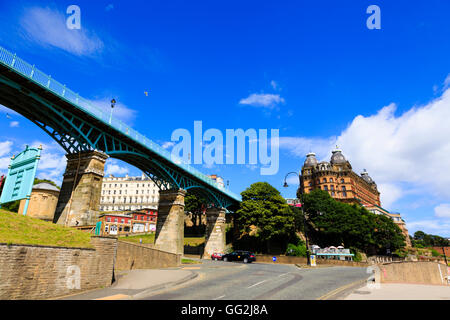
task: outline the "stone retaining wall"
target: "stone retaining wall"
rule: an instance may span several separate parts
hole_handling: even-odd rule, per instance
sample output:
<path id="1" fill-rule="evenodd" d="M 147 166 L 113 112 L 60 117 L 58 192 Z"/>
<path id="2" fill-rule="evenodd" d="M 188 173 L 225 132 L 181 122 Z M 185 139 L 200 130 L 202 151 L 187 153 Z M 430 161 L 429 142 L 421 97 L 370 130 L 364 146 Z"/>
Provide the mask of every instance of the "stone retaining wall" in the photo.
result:
<path id="1" fill-rule="evenodd" d="M 404 283 L 423 284 L 446 285 L 446 279 L 448 276 L 448 268 L 444 264 L 433 262 L 427 262 L 420 261 L 416 262 L 397 262 L 382 264 L 378 265 L 380 269 L 381 283 Z"/>
<path id="2" fill-rule="evenodd" d="M 167 252 L 141 245 L 123 241 L 118 241 L 117 258 L 115 266 L 116 270 L 148 269 L 174 267 L 181 266 L 181 255 Z"/>
<path id="3" fill-rule="evenodd" d="M 96 288 L 110 286 L 112 282 L 114 258 L 117 245 L 117 238 L 92 237 L 91 242 L 94 249 L 23 245 L 14 245 L 0 244 L 0 300 L 23 299 L 29 300 L 53 298 Z"/>
<path id="4" fill-rule="evenodd" d="M 302 264 L 307 265 L 307 257 L 283 256 L 276 256 L 277 260 L 274 263 L 272 259 L 274 257 L 271 255 L 256 255 L 256 262 L 270 263 L 289 264 Z M 360 262 L 348 261 L 337 260 L 325 259 L 316 258 L 316 265 L 331 265 L 344 266 L 367 267 L 369 264 Z"/>

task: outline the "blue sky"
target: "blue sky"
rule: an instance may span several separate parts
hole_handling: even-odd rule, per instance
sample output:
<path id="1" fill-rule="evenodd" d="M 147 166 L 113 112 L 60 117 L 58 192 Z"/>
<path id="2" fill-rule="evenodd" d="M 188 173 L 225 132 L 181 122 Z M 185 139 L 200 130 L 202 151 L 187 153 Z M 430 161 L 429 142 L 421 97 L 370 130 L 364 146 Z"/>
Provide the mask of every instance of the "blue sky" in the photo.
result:
<path id="1" fill-rule="evenodd" d="M 202 120 L 204 128 L 231 129 L 280 129 L 280 171 L 274 176 L 261 176 L 259 166 L 233 165 L 196 166 L 204 173 L 216 173 L 229 180 L 231 190 L 238 194 L 255 181 L 266 181 L 278 188 L 285 197 L 295 197 L 296 177 L 289 176 L 290 188 L 282 188 L 285 173 L 300 170 L 307 152 L 314 151 L 320 160 L 328 160 L 336 143 L 358 173 L 365 168 L 377 183 L 382 194 L 382 205 L 390 210 L 401 212 L 411 233 L 418 230 L 450 237 L 450 127 L 448 121 L 450 114 L 450 28 L 449 22 L 450 5 L 449 1 L 323 1 L 315 3 L 308 1 L 91 1 L 17 1 L 0 2 L 0 44 L 106 110 L 112 96 L 119 102 L 114 114 L 154 141 L 167 146 L 175 129 L 184 128 L 193 131 L 194 120 Z M 44 144 L 44 151 L 38 174 L 60 182 L 65 163 L 63 150 L 27 119 L 0 107 L 0 157 L 0 171 L 5 172 L 11 155 L 20 151 L 25 144 Z M 65 27 L 66 8 L 74 3 L 81 8 L 81 30 L 70 30 Z M 366 8 L 374 3 L 381 8 L 381 30 L 368 30 Z M 136 169 L 116 160 L 108 160 L 107 173 L 140 175 Z"/>

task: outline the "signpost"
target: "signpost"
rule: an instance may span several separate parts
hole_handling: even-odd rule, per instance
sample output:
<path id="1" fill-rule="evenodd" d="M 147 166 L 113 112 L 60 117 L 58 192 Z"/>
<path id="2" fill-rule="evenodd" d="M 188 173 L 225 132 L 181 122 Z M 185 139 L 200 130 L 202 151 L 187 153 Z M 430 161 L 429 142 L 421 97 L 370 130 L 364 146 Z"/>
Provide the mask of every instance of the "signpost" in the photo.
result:
<path id="1" fill-rule="evenodd" d="M 11 158 L 11 162 L 8 168 L 8 171 L 0 199 L 0 205 L 11 202 L 23 199 L 26 199 L 23 215 L 26 215 L 30 199 L 36 173 L 37 167 L 40 157 L 42 146 L 38 148 L 30 148 L 27 145 L 25 150 L 17 155 Z"/>
<path id="2" fill-rule="evenodd" d="M 312 254 L 314 255 L 310 255 L 310 258 L 311 266 L 316 266 L 316 255 Z"/>
<path id="3" fill-rule="evenodd" d="M 277 258 L 275 256 L 272 258 L 273 262 L 276 262 Z"/>

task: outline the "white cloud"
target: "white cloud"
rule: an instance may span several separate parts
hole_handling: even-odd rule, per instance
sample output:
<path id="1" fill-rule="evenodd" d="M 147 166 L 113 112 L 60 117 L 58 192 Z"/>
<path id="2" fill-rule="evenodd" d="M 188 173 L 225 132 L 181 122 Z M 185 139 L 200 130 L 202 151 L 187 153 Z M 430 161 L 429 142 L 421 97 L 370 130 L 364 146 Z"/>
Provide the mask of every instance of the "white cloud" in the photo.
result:
<path id="1" fill-rule="evenodd" d="M 110 11 L 114 9 L 114 4 L 109 4 L 105 7 L 105 11 Z"/>
<path id="2" fill-rule="evenodd" d="M 450 200 L 450 175 L 446 174 L 450 165 L 450 127 L 447 121 L 450 117 L 450 88 L 440 98 L 420 107 L 414 107 L 399 116 L 395 115 L 396 106 L 392 104 L 381 109 L 377 114 L 367 117 L 357 116 L 346 130 L 338 137 L 337 142 L 355 169 L 359 171 L 366 168 L 374 179 L 379 183 L 388 183 L 403 182 L 411 184 L 411 187 L 418 187 L 430 193 Z"/>
<path id="3" fill-rule="evenodd" d="M 20 21 L 20 25 L 24 30 L 28 39 L 45 46 L 53 46 L 76 55 L 81 56 L 85 55 L 89 56 L 102 51 L 104 46 L 103 42 L 95 35 L 86 30 L 83 23 L 80 30 L 75 29 L 71 30 L 67 28 L 66 23 L 67 16 L 62 12 L 48 8 L 33 7 L 26 10 Z M 80 13 L 83 17 L 83 12 Z"/>
<path id="4" fill-rule="evenodd" d="M 8 141 L 2 141 L 4 142 L 0 142 L 0 171 L 2 174 L 6 173 L 5 170 L 7 170 L 10 163 L 12 154 L 11 154 L 13 143 L 14 142 Z"/>
<path id="5" fill-rule="evenodd" d="M 105 175 L 115 175 L 119 176 L 123 175 L 128 174 L 129 170 L 128 168 L 120 166 L 115 160 L 110 160 L 106 165 L 105 171 Z"/>
<path id="6" fill-rule="evenodd" d="M 270 82 L 270 84 L 274 90 L 280 89 L 279 88 L 279 86 L 277 82 L 273 80 Z"/>
<path id="7" fill-rule="evenodd" d="M 112 113 L 114 119 L 118 119 L 129 125 L 132 125 L 136 117 L 136 111 L 128 107 L 117 99 L 116 98 L 117 102 L 113 108 Z M 104 119 L 109 119 L 111 112 L 111 98 L 101 98 L 96 100 L 90 100 L 90 103 L 104 112 L 106 118 Z"/>
<path id="8" fill-rule="evenodd" d="M 327 139 L 323 138 L 315 138 L 293 137 L 279 137 L 279 145 L 280 149 L 284 149 L 293 155 L 297 157 L 301 158 L 305 157 L 308 152 L 314 152 L 319 160 L 325 160 L 330 151 L 333 147 L 337 138 L 331 137 Z"/>
<path id="9" fill-rule="evenodd" d="M 3 141 L 5 142 L 0 142 L 0 157 L 7 155 L 9 155 L 12 149 L 13 143 L 12 141 Z"/>
<path id="10" fill-rule="evenodd" d="M 435 215 L 436 217 L 441 218 L 449 218 L 450 220 L 450 204 L 446 203 L 435 207 L 434 209 Z"/>
<path id="11" fill-rule="evenodd" d="M 448 74 L 444 82 L 444 90 L 448 88 L 450 88 L 450 74 Z"/>
<path id="12" fill-rule="evenodd" d="M 417 221 L 412 221 L 407 223 L 408 230 L 410 231 L 414 230 L 416 231 L 420 230 L 430 234 L 439 234 L 445 236 L 444 234 L 449 234 L 450 226 L 450 222 L 448 221 L 430 220 L 419 220 Z"/>
<path id="13" fill-rule="evenodd" d="M 378 183 L 377 186 L 380 193 L 381 202 L 383 206 L 388 208 L 403 195 L 403 190 L 399 187 L 397 186 L 393 183 Z"/>
<path id="14" fill-rule="evenodd" d="M 10 126 L 11 128 L 18 127 L 19 127 L 19 122 L 17 121 L 12 121 L 11 123 L 10 121 Z"/>
<path id="15" fill-rule="evenodd" d="M 162 144 L 162 148 L 167 149 L 168 149 L 172 148 L 175 144 L 175 142 L 166 142 Z"/>
<path id="16" fill-rule="evenodd" d="M 280 97 L 280 95 L 276 94 L 252 94 L 248 97 L 240 100 L 239 104 L 244 105 L 248 105 L 256 107 L 261 107 L 271 109 L 275 108 L 278 105 L 285 102 L 284 98 Z"/>
<path id="17" fill-rule="evenodd" d="M 335 144 L 342 149 L 345 156 L 352 164 L 354 171 L 361 172 L 365 167 L 381 189 L 383 202 L 391 205 L 402 196 L 413 192 L 425 194 L 435 198 L 450 199 L 450 174 L 447 174 L 450 166 L 450 127 L 447 120 L 450 119 L 450 88 L 439 98 L 419 107 L 415 106 L 401 115 L 395 115 L 396 105 L 391 104 L 383 108 L 373 115 L 367 116 L 358 115 L 352 122 L 336 139 L 332 137 L 325 139 L 320 138 L 280 137 L 280 148 L 288 149 L 292 154 L 302 158 L 310 151 L 315 152 L 320 160 L 325 155 L 328 162 Z"/>

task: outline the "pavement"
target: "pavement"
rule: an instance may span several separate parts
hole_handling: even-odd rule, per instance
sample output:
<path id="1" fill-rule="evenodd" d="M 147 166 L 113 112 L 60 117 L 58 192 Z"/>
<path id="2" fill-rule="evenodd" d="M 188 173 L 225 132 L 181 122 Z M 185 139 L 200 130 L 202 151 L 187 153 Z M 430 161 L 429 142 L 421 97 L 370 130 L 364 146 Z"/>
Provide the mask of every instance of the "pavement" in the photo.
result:
<path id="1" fill-rule="evenodd" d="M 92 290 L 77 294 L 58 298 L 58 300 L 122 300 L 137 299 L 142 296 L 146 296 L 152 293 L 185 283 L 196 278 L 199 275 L 191 270 L 196 267 L 188 266 L 184 266 L 177 268 L 132 270 L 121 272 L 117 276 L 117 281 L 110 287 L 96 290 Z"/>
<path id="2" fill-rule="evenodd" d="M 377 286 L 368 286 L 366 285 L 353 291 L 349 295 L 344 298 L 344 300 L 450 300 L 450 286 L 427 285 L 417 284 L 412 284 L 382 283 Z"/>

